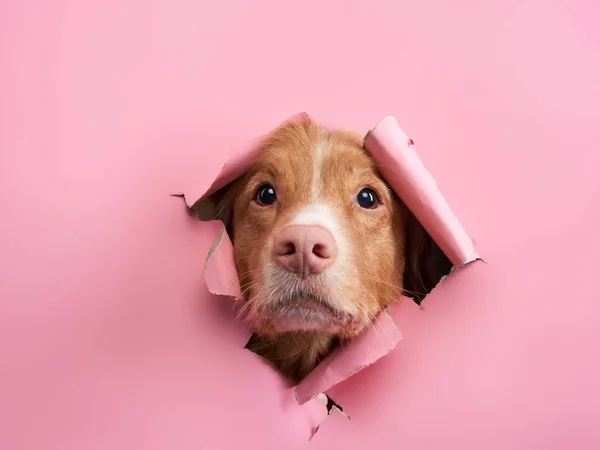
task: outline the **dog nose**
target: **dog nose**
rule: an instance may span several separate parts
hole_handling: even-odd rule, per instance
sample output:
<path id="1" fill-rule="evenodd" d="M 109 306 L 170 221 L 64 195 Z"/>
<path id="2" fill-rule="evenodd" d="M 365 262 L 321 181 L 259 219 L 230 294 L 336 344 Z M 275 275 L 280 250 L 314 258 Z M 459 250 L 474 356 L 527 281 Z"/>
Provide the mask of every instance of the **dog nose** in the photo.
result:
<path id="1" fill-rule="evenodd" d="M 275 240 L 273 249 L 275 261 L 282 267 L 287 270 L 304 276 L 320 274 L 332 264 L 337 254 L 337 250 L 333 236 L 329 231 L 320 226 L 296 225 L 290 225 L 282 230 Z"/>

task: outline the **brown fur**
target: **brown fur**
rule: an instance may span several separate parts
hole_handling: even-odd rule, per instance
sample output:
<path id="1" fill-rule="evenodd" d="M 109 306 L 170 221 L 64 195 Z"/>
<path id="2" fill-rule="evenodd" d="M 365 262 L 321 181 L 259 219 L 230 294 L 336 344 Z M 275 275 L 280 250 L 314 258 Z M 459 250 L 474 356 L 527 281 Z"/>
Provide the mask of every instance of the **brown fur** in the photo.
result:
<path id="1" fill-rule="evenodd" d="M 274 131 L 264 140 L 259 155 L 245 174 L 225 189 L 215 195 L 219 208 L 219 216 L 226 224 L 234 245 L 236 265 L 246 304 L 243 311 L 256 332 L 247 347 L 262 357 L 292 382 L 299 382 L 339 343 L 353 339 L 370 326 L 375 316 L 406 292 L 420 301 L 437 281 L 435 267 L 422 263 L 436 246 L 414 217 L 380 177 L 374 162 L 362 148 L 362 136 L 348 131 L 323 131 L 311 120 L 303 122 L 289 122 Z M 351 257 L 337 283 L 336 295 L 339 301 L 352 302 L 362 312 L 334 332 L 297 332 L 277 333 L 269 317 L 261 313 L 261 305 L 270 299 L 261 297 L 262 289 L 268 281 L 269 272 L 266 265 L 270 257 L 274 238 L 300 208 L 315 200 L 311 190 L 316 163 L 320 172 L 321 186 L 319 200 L 334 208 L 343 223 L 351 249 Z M 278 199 L 276 206 L 260 207 L 254 201 L 255 193 L 264 182 L 276 187 Z M 380 206 L 371 210 L 362 209 L 353 200 L 362 187 L 373 188 L 380 199 Z M 317 164 L 317 145 L 325 145 L 327 150 Z"/>

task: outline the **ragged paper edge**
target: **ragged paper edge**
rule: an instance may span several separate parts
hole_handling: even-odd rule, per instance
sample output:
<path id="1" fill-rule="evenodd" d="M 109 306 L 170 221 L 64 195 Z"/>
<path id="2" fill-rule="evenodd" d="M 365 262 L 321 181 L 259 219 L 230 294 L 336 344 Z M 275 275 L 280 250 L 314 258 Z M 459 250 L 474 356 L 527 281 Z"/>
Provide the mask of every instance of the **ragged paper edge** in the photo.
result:
<path id="1" fill-rule="evenodd" d="M 172 197 L 176 197 L 181 198 L 184 202 L 189 212 L 193 213 L 191 206 L 187 200 L 185 193 L 181 192 L 177 192 L 179 193 L 173 193 L 169 195 Z"/>
<path id="2" fill-rule="evenodd" d="M 327 418 L 333 414 L 340 414 L 349 421 L 351 418 L 348 414 L 344 412 L 343 408 L 328 395 L 323 393 L 319 393 L 312 401 L 316 402 L 326 409 L 326 415 L 320 422 L 317 426 L 312 429 L 310 434 L 309 441 L 313 439 L 316 434 Z"/>
<path id="3" fill-rule="evenodd" d="M 462 270 L 466 267 L 479 262 L 484 263 L 487 262 L 480 257 L 477 257 L 466 262 L 459 266 L 453 266 L 448 274 L 442 276 L 436 285 L 431 290 L 423 299 L 419 305 L 422 310 L 426 307 L 425 302 L 442 284 L 454 276 L 455 273 Z"/>
<path id="4" fill-rule="evenodd" d="M 349 370 L 341 376 L 332 376 L 326 371 L 316 379 L 315 388 L 311 381 L 314 377 L 309 376 L 293 389 L 297 404 L 303 405 L 323 393 L 374 363 L 391 352 L 402 339 L 402 334 L 389 309 L 387 309 L 378 314 L 374 328 L 369 329 L 366 333 L 376 334 L 377 338 L 373 340 L 372 344 L 366 354 L 356 365 L 351 363 L 341 366 Z M 204 276 L 206 285 L 211 294 L 227 297 L 235 301 L 241 300 L 241 292 L 238 296 L 233 286 L 226 292 L 212 288 L 213 283 L 207 277 L 213 258 L 222 245 L 226 232 L 224 224 L 219 221 L 220 226 L 213 243 L 209 249 L 205 261 Z M 328 364 L 329 358 L 338 356 L 342 352 L 351 351 L 352 345 L 358 345 L 358 341 L 354 341 L 346 348 L 341 350 L 337 353 L 331 355 L 320 364 Z M 389 336 L 390 327 L 395 330 L 394 337 Z M 186 200 L 186 204 L 192 215 L 194 212 Z M 175 194 L 175 196 L 185 199 L 184 194 Z M 369 339 L 368 335 L 364 334 L 361 339 Z M 308 396 L 300 391 L 311 392 Z M 386 321 L 382 324 L 382 316 Z M 348 415 L 340 411 L 346 416 Z"/>
<path id="5" fill-rule="evenodd" d="M 219 250 L 227 232 L 223 223 L 217 219 L 213 221 L 205 221 L 205 223 L 215 222 L 219 224 L 219 229 L 214 241 L 210 247 L 206 256 L 203 275 L 206 287 L 211 294 L 230 298 L 235 301 L 239 301 L 241 298 L 241 288 L 239 288 L 239 281 L 236 279 L 230 281 L 231 285 L 225 290 L 228 292 L 223 292 L 222 289 L 215 289 L 215 285 L 212 280 L 209 279 L 208 274 L 211 267 L 210 263 L 217 252 Z M 183 193 L 179 193 L 175 194 L 171 194 L 171 196 L 180 198 L 184 200 L 188 212 L 198 218 L 196 213 L 190 205 Z M 222 277 L 219 281 L 223 282 Z"/>
<path id="6" fill-rule="evenodd" d="M 284 125 L 292 121 L 298 121 L 302 122 L 310 120 L 310 116 L 305 112 L 301 112 L 290 117 L 262 135 L 252 140 L 244 147 L 246 150 L 243 154 L 239 151 L 231 153 L 214 178 L 208 188 L 195 198 L 194 203 L 187 205 L 190 207 L 207 199 L 212 195 L 232 182 L 244 173 L 248 161 L 252 161 L 252 157 L 260 148 L 260 146 L 266 136 L 275 129 Z"/>
<path id="7" fill-rule="evenodd" d="M 349 347 L 337 349 L 317 366 L 295 389 L 296 400 L 301 405 L 313 399 L 321 393 L 326 393 L 332 388 L 391 353 L 403 338 L 402 334 L 388 307 L 378 314 L 373 327 L 367 330 L 351 343 Z M 353 345 L 357 353 L 364 341 L 374 335 L 376 336 L 371 347 L 362 358 L 356 357 L 358 364 L 349 363 L 340 365 L 342 369 L 349 369 L 343 372 L 337 372 L 335 365 L 336 359 L 342 358 L 342 354 L 350 352 Z M 391 327 L 395 330 L 393 338 L 389 333 Z M 403 299 L 412 301 L 412 299 L 402 296 L 398 303 Z M 381 322 L 383 317 L 385 321 L 385 325 Z M 387 340 L 382 337 L 387 335 Z"/>
<path id="8" fill-rule="evenodd" d="M 383 149 L 383 156 L 391 153 L 395 146 L 390 148 L 382 143 L 386 137 L 392 137 L 392 143 L 396 134 L 404 137 L 407 141 L 403 143 L 398 143 L 398 149 L 404 157 L 393 162 L 405 162 L 398 167 L 410 174 L 421 175 L 420 179 L 431 183 L 424 192 L 430 193 L 431 197 L 438 200 L 438 207 L 433 209 L 440 218 L 442 226 L 434 229 L 424 223 L 420 216 L 427 213 L 424 209 L 411 207 L 407 202 L 406 197 L 407 193 L 398 192 L 392 185 L 393 183 L 386 179 L 395 192 L 409 208 L 446 256 L 456 267 L 462 267 L 471 262 L 481 259 L 476 249 L 475 242 L 462 225 L 439 188 L 436 179 L 425 166 L 417 153 L 413 139 L 409 137 L 399 125 L 394 116 L 386 116 L 373 128 L 367 132 L 363 140 L 363 147 L 374 159 L 378 166 L 382 163 L 371 150 L 368 143 L 369 138 L 373 137 L 375 148 Z M 446 242 L 436 240 L 434 236 L 438 230 L 450 230 L 451 239 Z M 463 253 L 465 241 L 470 241 L 470 252 L 458 263 L 456 256 Z M 385 122 L 387 129 L 379 133 L 380 137 L 373 136 Z M 420 192 L 419 188 L 413 184 L 413 190 L 408 195 Z M 408 151 L 412 145 L 412 152 L 403 152 L 405 144 Z M 452 240 L 456 243 L 463 242 L 456 247 L 452 245 Z M 449 252 L 443 250 L 447 243 Z M 442 212 L 446 209 L 446 215 Z M 410 160 L 412 156 L 412 165 Z"/>
<path id="9" fill-rule="evenodd" d="M 206 274 L 206 269 L 208 265 L 211 258 L 214 254 L 220 245 L 222 241 L 224 233 L 225 233 L 225 227 L 222 227 L 218 233 L 216 240 L 210 248 L 205 262 L 205 276 Z"/>
<path id="10" fill-rule="evenodd" d="M 388 308 L 387 309 L 383 312 L 387 315 L 392 325 L 397 331 L 399 336 L 397 340 L 388 347 L 382 350 L 381 355 L 372 360 L 373 353 L 378 349 L 379 341 L 374 343 L 373 347 L 364 359 L 365 363 L 360 365 L 350 372 L 340 378 L 329 383 L 323 383 L 323 388 L 319 392 L 313 391 L 312 395 L 306 396 L 299 396 L 298 389 L 302 384 L 298 385 L 294 390 L 297 402 L 302 405 L 314 398 L 320 394 L 326 392 L 335 386 L 343 382 L 360 371 L 376 362 L 393 351 L 402 338 L 402 335 Z M 208 197 L 233 180 L 229 180 L 228 182 L 221 185 L 217 183 L 222 177 L 223 173 L 229 163 L 227 161 L 221 168 L 217 176 L 210 185 L 208 189 L 192 204 L 188 203 L 185 193 L 172 194 L 178 197 L 183 198 L 190 212 L 194 214 L 193 206 L 198 202 Z M 465 266 L 482 259 L 477 253 L 474 248 L 472 254 L 463 261 L 461 265 L 452 266 L 450 273 L 442 277 L 433 289 L 423 300 L 427 299 L 435 289 L 455 272 Z M 210 248 L 206 259 L 205 272 L 205 280 L 209 286 L 206 278 L 207 268 L 210 263 L 212 258 L 221 245 L 224 235 L 226 232 L 224 225 L 218 233 L 214 243 Z M 363 143 L 376 131 L 380 124 L 393 116 L 388 116 L 381 121 L 365 135 Z M 215 292 L 209 289 L 212 294 L 226 296 L 239 301 L 241 297 L 231 294 L 226 294 L 219 292 Z M 285 121 L 292 120 L 296 118 L 307 119 L 310 117 L 305 113 L 301 113 Z M 385 332 L 383 326 L 381 331 Z"/>

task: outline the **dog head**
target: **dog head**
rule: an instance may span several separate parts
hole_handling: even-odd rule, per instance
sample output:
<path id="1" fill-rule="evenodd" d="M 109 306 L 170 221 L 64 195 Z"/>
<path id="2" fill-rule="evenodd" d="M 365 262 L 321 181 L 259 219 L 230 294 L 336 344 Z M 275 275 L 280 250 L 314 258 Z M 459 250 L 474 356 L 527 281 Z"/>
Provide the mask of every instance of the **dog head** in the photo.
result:
<path id="1" fill-rule="evenodd" d="M 224 221 L 234 245 L 236 267 L 246 303 L 242 309 L 258 335 L 274 336 L 290 332 L 310 332 L 331 334 L 341 339 L 352 339 L 370 325 L 378 313 L 405 293 L 419 301 L 439 280 L 437 263 L 443 255 L 415 218 L 380 176 L 374 161 L 363 148 L 363 137 L 356 133 L 338 130 L 326 131 L 309 119 L 289 121 L 275 130 L 263 140 L 256 157 L 242 176 L 213 196 L 218 218 Z"/>

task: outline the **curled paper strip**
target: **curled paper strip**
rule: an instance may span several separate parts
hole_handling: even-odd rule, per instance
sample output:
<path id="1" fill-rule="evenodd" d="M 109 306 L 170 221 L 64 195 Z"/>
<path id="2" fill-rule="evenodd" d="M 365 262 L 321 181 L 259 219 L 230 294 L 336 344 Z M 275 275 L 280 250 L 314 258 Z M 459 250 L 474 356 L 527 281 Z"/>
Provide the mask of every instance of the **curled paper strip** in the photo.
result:
<path id="1" fill-rule="evenodd" d="M 473 242 L 461 225 L 441 193 L 433 177 L 426 169 L 416 153 L 413 141 L 403 132 L 393 117 L 387 117 L 365 136 L 364 147 L 374 159 L 382 176 L 412 212 L 455 267 L 460 267 L 479 258 L 475 250 Z M 336 350 L 315 368 L 294 390 L 297 403 L 304 404 L 391 352 L 403 338 L 394 321 L 399 305 L 395 304 L 378 315 L 373 326 L 349 345 Z M 215 243 L 210 249 L 205 268 L 205 278 L 208 289 L 214 294 L 239 299 L 241 295 L 234 259 L 233 245 L 222 223 L 213 221 L 209 226 L 215 237 Z M 187 196 L 200 209 L 207 207 L 210 211 L 210 196 L 242 175 L 259 150 L 260 139 L 245 148 L 232 153 L 208 189 L 200 196 Z M 300 113 L 287 120 L 311 120 L 306 113 Z M 211 220 L 209 214 L 205 220 Z"/>
<path id="2" fill-rule="evenodd" d="M 479 258 L 475 250 L 474 244 L 454 214 L 438 188 L 436 181 L 423 165 L 415 150 L 414 143 L 399 126 L 394 117 L 388 116 L 366 135 L 364 142 L 365 149 L 370 153 L 377 163 L 380 173 L 419 221 L 455 267 L 460 267 Z"/>

